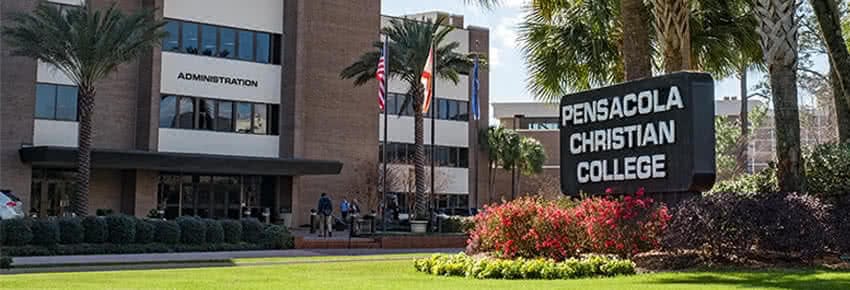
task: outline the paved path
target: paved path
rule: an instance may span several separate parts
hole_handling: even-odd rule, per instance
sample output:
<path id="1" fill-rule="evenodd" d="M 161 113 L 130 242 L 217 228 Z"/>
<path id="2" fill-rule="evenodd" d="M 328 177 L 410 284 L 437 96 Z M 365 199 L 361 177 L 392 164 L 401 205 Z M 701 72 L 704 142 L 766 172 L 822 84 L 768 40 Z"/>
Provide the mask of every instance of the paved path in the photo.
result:
<path id="1" fill-rule="evenodd" d="M 293 249 L 288 250 L 241 251 L 221 252 L 198 252 L 176 253 L 136 254 L 108 255 L 47 256 L 39 257 L 15 257 L 12 264 L 16 267 L 47 267 L 53 265 L 74 265 L 78 266 L 112 264 L 137 264 L 210 262 L 214 263 L 227 262 L 232 259 L 245 258 L 303 257 L 320 256 L 343 256 L 418 253 L 433 253 L 438 252 L 457 253 L 463 249 L 327 249 L 305 250 Z"/>

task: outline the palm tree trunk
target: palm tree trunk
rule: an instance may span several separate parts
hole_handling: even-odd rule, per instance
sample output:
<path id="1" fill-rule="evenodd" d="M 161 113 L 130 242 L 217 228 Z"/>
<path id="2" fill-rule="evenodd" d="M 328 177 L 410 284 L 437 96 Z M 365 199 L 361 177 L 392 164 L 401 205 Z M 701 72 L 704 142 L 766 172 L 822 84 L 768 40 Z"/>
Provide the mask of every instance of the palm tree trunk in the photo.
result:
<path id="1" fill-rule="evenodd" d="M 801 192 L 803 188 L 803 164 L 801 155 L 800 134 L 800 125 L 797 94 L 797 84 L 796 70 L 791 66 L 772 66 L 769 70 L 773 97 L 775 130 L 776 134 L 777 172 L 780 190 L 784 192 Z"/>
<path id="2" fill-rule="evenodd" d="M 748 108 L 748 95 L 747 72 L 747 65 L 743 65 L 739 68 L 740 88 L 740 100 L 741 100 L 739 117 L 741 133 L 740 131 L 739 145 L 737 157 L 737 168 L 736 173 L 745 172 L 748 158 L 747 152 L 749 141 L 748 135 L 749 131 Z"/>
<path id="3" fill-rule="evenodd" d="M 422 112 L 423 102 L 423 90 L 421 84 L 417 84 L 418 89 L 415 90 L 414 103 L 414 122 L 415 136 L 414 140 L 415 148 L 414 162 L 415 186 L 415 219 L 420 220 L 427 219 L 428 199 L 425 192 L 425 175 L 424 136 L 424 117 Z M 434 154 L 433 149 L 431 154 Z"/>
<path id="4" fill-rule="evenodd" d="M 798 42 L 797 21 L 795 17 L 797 5 L 795 1 L 779 0 L 757 0 L 755 9 L 756 15 L 760 22 L 757 30 L 761 38 L 761 45 L 766 62 L 768 66 L 774 109 L 774 121 L 776 134 L 777 176 L 780 190 L 786 192 L 799 192 L 803 190 L 804 167 L 801 155 L 800 136 L 800 124 L 797 94 L 797 82 L 796 71 L 798 58 L 797 53 Z"/>
<path id="5" fill-rule="evenodd" d="M 94 109 L 94 99 L 95 91 L 93 87 L 87 87 L 81 86 L 78 93 L 79 115 L 78 142 L 77 159 L 76 190 L 71 202 L 72 210 L 77 216 L 87 216 L 88 196 L 90 184 L 90 167 L 91 155 L 92 133 L 92 116 Z"/>
<path id="6" fill-rule="evenodd" d="M 845 91 L 841 87 L 840 81 L 838 77 L 837 72 L 833 66 L 830 70 L 830 77 L 833 95 L 834 108 L 836 117 L 837 133 L 839 142 L 847 142 L 850 137 L 850 103 L 847 101 L 850 100 L 850 94 L 845 94 Z"/>
<path id="7" fill-rule="evenodd" d="M 830 77 L 832 81 L 834 99 L 838 129 L 839 141 L 846 141 L 850 136 L 850 117 L 847 112 L 850 101 L 850 54 L 846 45 L 842 32 L 841 21 L 836 1 L 832 0 L 811 0 L 822 34 L 825 43 L 827 47 L 830 58 L 830 63 L 832 67 Z"/>
<path id="8" fill-rule="evenodd" d="M 666 73 L 671 73 L 676 71 L 687 70 L 691 68 L 691 55 L 690 42 L 689 19 L 690 9 L 689 4 L 689 0 L 653 0 L 657 34 L 663 47 L 664 63 Z"/>
<path id="9" fill-rule="evenodd" d="M 652 76 L 651 55 L 651 45 L 649 37 L 650 32 L 648 18 L 648 12 L 642 0 L 621 0 L 621 14 L 623 25 L 623 56 L 626 80 L 635 80 Z"/>

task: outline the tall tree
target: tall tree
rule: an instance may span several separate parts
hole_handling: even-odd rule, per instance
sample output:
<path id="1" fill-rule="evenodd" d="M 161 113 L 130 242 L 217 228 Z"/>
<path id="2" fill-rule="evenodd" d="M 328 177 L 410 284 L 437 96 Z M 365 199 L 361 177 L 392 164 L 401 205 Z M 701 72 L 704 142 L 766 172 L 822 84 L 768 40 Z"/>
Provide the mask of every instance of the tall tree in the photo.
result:
<path id="1" fill-rule="evenodd" d="M 846 141 L 850 136 L 850 124 L 846 124 L 848 120 L 846 111 L 849 107 L 847 105 L 850 101 L 850 51 L 848 51 L 847 44 L 842 31 L 842 21 L 840 15 L 838 3 L 834 0 L 810 0 L 811 4 L 814 9 L 819 24 L 822 37 L 827 48 L 831 66 L 831 75 L 835 87 L 833 88 L 836 108 L 839 125 L 839 140 Z"/>
<path id="2" fill-rule="evenodd" d="M 691 9 L 690 4 L 690 0 L 653 0 L 653 11 L 655 18 L 655 27 L 663 53 L 664 71 L 667 73 L 683 70 L 687 70 L 692 68 L 691 57 L 691 46 L 689 23 L 690 13 Z"/>
<path id="3" fill-rule="evenodd" d="M 407 86 L 407 93 L 402 105 L 405 109 L 410 108 L 414 113 L 414 140 L 415 146 L 414 163 L 415 185 L 415 219 L 426 219 L 429 200 L 425 190 L 424 118 L 423 109 L 424 88 L 420 81 L 432 44 L 436 47 L 435 73 L 438 78 L 456 83 L 460 80 L 459 75 L 471 71 L 473 61 L 468 56 L 458 52 L 459 42 L 446 42 L 446 37 L 454 28 L 444 24 L 448 22 L 444 16 L 425 21 L 418 21 L 403 19 L 394 19 L 380 31 L 390 39 L 387 77 L 403 81 Z M 355 62 L 341 72 L 340 76 L 345 79 L 353 79 L 356 86 L 360 86 L 375 78 L 375 74 L 383 43 L 377 42 L 373 45 L 377 50 L 365 53 Z"/>
<path id="4" fill-rule="evenodd" d="M 800 139 L 800 125 L 797 92 L 797 71 L 798 21 L 795 16 L 797 9 L 796 1 L 778 0 L 757 0 L 755 8 L 756 17 L 759 21 L 758 32 L 761 38 L 761 45 L 769 74 L 774 110 L 774 117 L 776 132 L 777 173 L 780 190 L 788 192 L 799 192 L 803 190 L 804 184 L 804 166 L 801 154 Z"/>
<path id="5" fill-rule="evenodd" d="M 16 14 L 12 16 L 12 26 L 2 27 L 2 38 L 11 46 L 13 54 L 35 58 L 52 65 L 69 77 L 78 88 L 78 108 L 79 122 L 77 160 L 76 190 L 71 203 L 74 214 L 81 216 L 87 215 L 92 139 L 92 127 L 98 82 L 116 70 L 119 65 L 136 60 L 139 55 L 159 44 L 165 33 L 162 29 L 164 22 L 156 18 L 153 10 L 145 9 L 126 15 L 113 5 L 104 10 L 85 5 L 77 9 L 61 9 L 57 6 L 43 2 L 31 13 Z"/>
<path id="6" fill-rule="evenodd" d="M 623 31 L 622 53 L 626 80 L 633 80 L 650 77 L 652 76 L 652 57 L 653 53 L 652 44 L 649 34 L 650 28 L 650 12 L 642 0 L 621 0 L 620 5 L 620 13 Z"/>

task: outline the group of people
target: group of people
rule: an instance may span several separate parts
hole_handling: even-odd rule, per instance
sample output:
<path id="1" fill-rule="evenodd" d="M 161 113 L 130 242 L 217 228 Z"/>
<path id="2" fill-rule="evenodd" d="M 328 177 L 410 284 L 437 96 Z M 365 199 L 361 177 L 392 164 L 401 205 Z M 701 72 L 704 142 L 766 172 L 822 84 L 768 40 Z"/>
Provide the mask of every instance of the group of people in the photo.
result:
<path id="1" fill-rule="evenodd" d="M 334 212 L 333 203 L 330 197 L 327 193 L 322 193 L 318 201 L 317 210 L 319 217 L 319 227 L 320 231 L 319 235 L 322 237 L 331 237 L 333 230 L 334 217 L 333 212 Z M 344 197 L 339 206 L 342 220 L 346 222 L 349 221 L 349 218 L 360 214 L 360 206 L 358 200 L 354 199 L 350 202 Z"/>

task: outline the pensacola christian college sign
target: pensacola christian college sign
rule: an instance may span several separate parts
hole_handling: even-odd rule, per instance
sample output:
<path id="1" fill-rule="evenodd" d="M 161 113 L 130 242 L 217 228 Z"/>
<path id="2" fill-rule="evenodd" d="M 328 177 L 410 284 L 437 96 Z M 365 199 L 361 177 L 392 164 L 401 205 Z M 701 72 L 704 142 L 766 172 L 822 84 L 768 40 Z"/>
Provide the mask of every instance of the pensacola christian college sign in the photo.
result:
<path id="1" fill-rule="evenodd" d="M 641 80 L 574 94 L 563 97 L 560 106 L 561 179 L 563 192 L 570 195 L 582 193 L 594 194 L 605 193 L 633 193 L 639 188 L 645 188 L 647 192 L 687 192 L 708 190 L 715 181 L 714 84 L 710 74 L 682 72 Z"/>

